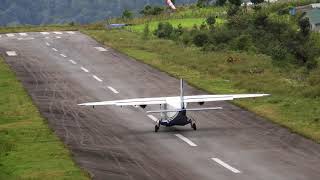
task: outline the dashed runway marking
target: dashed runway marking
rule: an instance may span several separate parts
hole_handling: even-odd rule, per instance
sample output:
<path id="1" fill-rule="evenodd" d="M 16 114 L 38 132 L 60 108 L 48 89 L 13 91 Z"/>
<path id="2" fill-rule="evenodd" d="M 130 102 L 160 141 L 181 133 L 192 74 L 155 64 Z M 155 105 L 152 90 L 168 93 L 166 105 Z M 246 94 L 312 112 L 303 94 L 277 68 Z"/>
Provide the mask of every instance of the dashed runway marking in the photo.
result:
<path id="1" fill-rule="evenodd" d="M 93 78 L 100 82 L 102 82 L 104 81 L 95 75 L 93 75 Z"/>
<path id="2" fill-rule="evenodd" d="M 14 51 L 8 51 L 5 53 L 9 56 L 17 56 L 17 53 Z"/>
<path id="3" fill-rule="evenodd" d="M 81 67 L 82 70 L 87 73 L 89 72 L 89 70 L 83 67 Z"/>
<path id="4" fill-rule="evenodd" d="M 59 34 L 60 35 L 64 33 L 56 31 L 52 33 L 57 34 Z"/>
<path id="5" fill-rule="evenodd" d="M 27 36 L 29 34 L 25 33 L 19 33 L 20 36 Z"/>
<path id="6" fill-rule="evenodd" d="M 211 158 L 211 159 L 222 166 L 231 171 L 234 173 L 241 173 L 241 171 L 237 170 L 239 169 L 234 168 L 221 160 L 217 158 Z"/>
<path id="7" fill-rule="evenodd" d="M 58 50 L 54 48 L 51 49 L 56 52 L 58 51 Z"/>
<path id="8" fill-rule="evenodd" d="M 49 37 L 45 37 L 45 39 L 49 39 Z"/>
<path id="9" fill-rule="evenodd" d="M 49 46 L 50 46 L 50 43 L 46 42 L 46 45 Z"/>
<path id="10" fill-rule="evenodd" d="M 66 55 L 62 54 L 59 55 L 65 58 L 68 57 Z"/>
<path id="11" fill-rule="evenodd" d="M 51 34 L 48 32 L 40 32 L 41 34 L 46 35 Z"/>
<path id="12" fill-rule="evenodd" d="M 77 63 L 73 60 L 69 60 L 72 64 L 76 65 Z"/>
<path id="13" fill-rule="evenodd" d="M 102 47 L 95 47 L 95 49 L 97 49 L 99 51 L 104 52 L 108 50 Z"/>
<path id="14" fill-rule="evenodd" d="M 197 145 L 187 138 L 180 134 L 175 134 L 175 136 L 176 136 L 188 144 L 193 147 L 197 146 Z"/>
<path id="15" fill-rule="evenodd" d="M 73 31 L 67 31 L 68 34 L 75 34 L 75 32 Z"/>
<path id="16" fill-rule="evenodd" d="M 158 122 L 158 119 L 152 115 L 147 115 L 150 119 L 156 122 Z"/>
<path id="17" fill-rule="evenodd" d="M 14 37 L 16 35 L 14 34 L 10 33 L 5 35 L 8 37 Z"/>
<path id="18" fill-rule="evenodd" d="M 117 90 L 110 86 L 108 86 L 108 89 L 112 91 L 113 93 L 118 94 L 120 93 L 117 91 Z"/>
<path id="19" fill-rule="evenodd" d="M 60 36 L 56 36 L 57 40 L 58 39 L 62 38 Z"/>

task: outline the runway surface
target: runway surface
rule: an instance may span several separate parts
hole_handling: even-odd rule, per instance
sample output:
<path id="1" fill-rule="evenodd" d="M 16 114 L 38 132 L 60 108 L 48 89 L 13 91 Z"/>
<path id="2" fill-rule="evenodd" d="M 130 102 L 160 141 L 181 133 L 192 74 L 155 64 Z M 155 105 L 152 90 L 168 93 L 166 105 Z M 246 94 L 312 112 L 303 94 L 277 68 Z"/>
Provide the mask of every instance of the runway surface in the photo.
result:
<path id="1" fill-rule="evenodd" d="M 313 180 L 320 179 L 320 145 L 288 131 L 236 106 L 224 102 L 207 104 L 207 106 L 223 106 L 223 110 L 217 111 L 190 113 L 197 121 L 198 131 L 193 131 L 190 126 L 169 128 L 162 127 L 158 133 L 154 133 L 154 126 L 157 116 L 147 116 L 144 109 L 133 107 L 126 108 L 110 107 L 102 107 L 90 108 L 77 106 L 78 103 L 141 97 L 175 96 L 179 94 L 179 80 L 171 77 L 166 74 L 118 53 L 110 48 L 106 48 L 92 39 L 78 32 L 48 32 L 36 33 L 29 32 L 21 34 L 1 34 L 0 41 L 0 51 L 6 61 L 17 74 L 43 116 L 47 118 L 49 125 L 62 140 L 71 151 L 76 162 L 91 174 L 94 179 L 162 179 L 167 180 L 171 179 L 260 180 Z M 206 94 L 187 85 L 186 95 Z M 146 109 L 159 109 L 158 105 Z"/>

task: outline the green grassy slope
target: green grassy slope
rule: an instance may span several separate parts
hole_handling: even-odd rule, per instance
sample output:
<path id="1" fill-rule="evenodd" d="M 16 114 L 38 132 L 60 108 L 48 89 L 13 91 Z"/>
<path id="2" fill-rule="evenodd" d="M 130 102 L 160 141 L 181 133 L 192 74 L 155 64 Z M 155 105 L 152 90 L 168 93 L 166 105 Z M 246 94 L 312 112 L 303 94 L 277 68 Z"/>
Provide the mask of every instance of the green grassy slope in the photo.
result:
<path id="1" fill-rule="evenodd" d="M 14 73 L 11 72 L 8 66 L 0 56 L 0 143 L 0 179 L 85 179 L 89 179 L 87 175 L 78 167 L 75 164 L 71 158 L 69 151 L 65 148 L 63 144 L 48 127 L 44 120 L 40 115 L 37 109 L 33 104 L 31 99 L 26 93 L 26 92 L 20 83 L 15 77 Z"/>
<path id="2" fill-rule="evenodd" d="M 320 98 L 307 98 L 290 93 L 293 88 L 301 88 L 303 91 L 303 86 L 301 87 L 294 82 L 286 78 L 286 74 L 277 69 L 272 65 L 270 57 L 264 55 L 260 55 L 234 52 L 209 52 L 205 53 L 194 47 L 185 47 L 169 40 L 163 40 L 155 38 L 148 40 L 142 40 L 141 34 L 130 32 L 123 30 L 113 30 L 109 31 L 103 30 L 92 30 L 83 32 L 99 41 L 147 64 L 151 65 L 176 77 L 183 78 L 193 85 L 210 93 L 245 93 L 252 92 L 256 93 L 260 92 L 267 93 L 271 93 L 272 97 L 236 101 L 235 103 L 290 129 L 314 140 L 320 142 Z M 232 65 L 226 61 L 230 57 L 236 57 L 240 60 Z M 264 73 L 260 74 L 251 73 L 260 68 L 264 69 Z"/>

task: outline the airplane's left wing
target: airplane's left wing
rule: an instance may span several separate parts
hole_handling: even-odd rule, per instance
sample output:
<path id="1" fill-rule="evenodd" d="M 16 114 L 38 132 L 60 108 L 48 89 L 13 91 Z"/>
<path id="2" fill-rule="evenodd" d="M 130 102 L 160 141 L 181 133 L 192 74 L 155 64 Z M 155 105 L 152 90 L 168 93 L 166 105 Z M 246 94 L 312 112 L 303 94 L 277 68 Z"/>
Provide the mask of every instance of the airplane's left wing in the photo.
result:
<path id="1" fill-rule="evenodd" d="M 108 101 L 96 102 L 92 102 L 79 104 L 77 105 L 84 106 L 106 106 L 110 105 L 121 106 L 141 106 L 159 104 L 165 104 L 166 102 L 166 97 L 160 97 L 156 98 L 146 98 L 128 99 L 122 100 Z"/>

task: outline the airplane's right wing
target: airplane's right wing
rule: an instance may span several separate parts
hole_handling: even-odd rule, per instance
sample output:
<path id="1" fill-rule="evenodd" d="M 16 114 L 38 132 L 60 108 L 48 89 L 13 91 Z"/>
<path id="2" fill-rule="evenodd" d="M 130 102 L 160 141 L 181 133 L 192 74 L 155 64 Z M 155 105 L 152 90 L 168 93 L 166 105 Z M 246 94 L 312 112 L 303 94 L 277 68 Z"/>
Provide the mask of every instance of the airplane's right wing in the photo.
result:
<path id="1" fill-rule="evenodd" d="M 269 94 L 228 94 L 224 95 L 202 95 L 188 96 L 184 96 L 184 102 L 188 103 L 197 102 L 202 102 L 219 101 L 230 101 L 235 99 L 248 98 L 261 97 L 265 96 L 269 96 Z"/>

